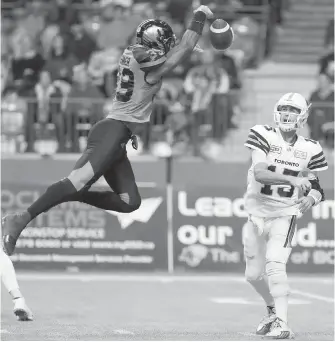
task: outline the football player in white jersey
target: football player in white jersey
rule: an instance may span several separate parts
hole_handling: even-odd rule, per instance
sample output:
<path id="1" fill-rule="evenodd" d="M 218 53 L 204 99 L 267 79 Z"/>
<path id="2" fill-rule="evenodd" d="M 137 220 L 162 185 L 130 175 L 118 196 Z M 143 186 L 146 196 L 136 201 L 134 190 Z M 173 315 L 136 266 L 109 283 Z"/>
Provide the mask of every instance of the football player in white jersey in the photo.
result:
<path id="1" fill-rule="evenodd" d="M 245 275 L 247 280 L 263 298 L 267 307 L 267 314 L 260 323 L 256 331 L 257 334 L 279 339 L 294 338 L 293 332 L 287 325 L 287 318 L 289 287 L 287 279 L 286 266 L 291 250 L 291 243 L 296 227 L 296 219 L 313 206 L 318 205 L 324 198 L 324 194 L 315 171 L 327 170 L 328 166 L 322 148 L 318 142 L 303 137 L 297 134 L 297 130 L 303 126 L 307 120 L 310 106 L 302 95 L 295 93 L 287 93 L 275 104 L 274 113 L 275 128 L 269 126 L 257 125 L 251 128 L 245 146 L 251 150 L 252 164 L 248 172 L 248 184 L 245 196 L 245 208 L 249 216 L 244 228 L 243 240 L 246 263 Z"/>
<path id="2" fill-rule="evenodd" d="M 8 255 L 6 255 L 0 247 L 0 274 L 2 283 L 10 295 L 13 301 L 14 307 L 14 311 L 13 309 L 15 315 L 19 321 L 33 321 L 33 315 L 31 311 L 27 305 L 19 287 L 14 267 L 12 262 Z"/>

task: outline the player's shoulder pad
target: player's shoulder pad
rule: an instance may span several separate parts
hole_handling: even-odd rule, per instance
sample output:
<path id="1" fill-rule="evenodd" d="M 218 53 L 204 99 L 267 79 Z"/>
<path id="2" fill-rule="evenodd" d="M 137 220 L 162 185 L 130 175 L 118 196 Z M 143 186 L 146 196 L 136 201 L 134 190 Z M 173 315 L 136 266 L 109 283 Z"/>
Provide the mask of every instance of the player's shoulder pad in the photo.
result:
<path id="1" fill-rule="evenodd" d="M 155 49 L 150 49 L 142 45 L 135 45 L 132 47 L 132 51 L 134 58 L 139 65 L 141 70 L 148 72 L 149 71 L 153 68 L 158 66 L 164 63 L 167 59 L 165 55 L 161 50 Z"/>
<path id="2" fill-rule="evenodd" d="M 275 131 L 272 127 L 268 126 L 260 125 L 255 125 L 250 129 L 248 137 L 244 145 L 249 148 L 252 149 L 257 149 L 262 151 L 266 154 L 268 154 L 270 150 L 269 136 L 271 133 L 271 131 L 275 132 Z"/>
<path id="3" fill-rule="evenodd" d="M 328 164 L 322 148 L 322 147 L 319 142 L 311 139 L 305 138 L 304 138 L 311 152 L 311 156 L 307 168 L 312 171 L 322 171 L 328 169 Z"/>

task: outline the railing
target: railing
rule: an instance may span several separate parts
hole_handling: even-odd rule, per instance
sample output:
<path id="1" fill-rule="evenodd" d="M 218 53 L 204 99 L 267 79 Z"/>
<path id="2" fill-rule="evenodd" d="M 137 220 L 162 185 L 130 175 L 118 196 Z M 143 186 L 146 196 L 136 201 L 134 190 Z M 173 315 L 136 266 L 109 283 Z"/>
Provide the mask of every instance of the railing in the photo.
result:
<path id="1" fill-rule="evenodd" d="M 25 99 L 27 104 L 26 111 L 20 111 L 13 104 L 3 103 L 1 119 L 2 133 L 2 153 L 38 152 L 42 154 L 52 154 L 58 152 L 78 153 L 85 149 L 88 132 L 93 125 L 108 114 L 103 109 L 104 101 L 96 101 L 85 99 L 67 99 L 67 109 L 70 104 L 81 104 L 85 101 L 91 105 L 90 109 L 83 108 L 79 105 L 77 110 L 69 112 L 66 108 L 62 110 L 62 100 L 51 100 L 48 112 L 40 110 L 35 99 Z M 142 143 L 143 152 L 149 152 L 153 143 L 160 141 L 166 141 L 166 134 L 172 134 L 174 143 L 182 141 L 186 144 L 188 154 L 199 155 L 199 147 L 203 141 L 209 138 L 220 142 L 225 136 L 229 128 L 229 122 L 233 115 L 232 96 L 233 92 L 226 94 L 214 94 L 208 108 L 192 112 L 191 107 L 191 102 L 185 103 L 177 109 L 171 110 L 170 104 L 163 100 L 156 100 L 150 122 L 138 125 L 133 133 L 137 135 Z"/>
<path id="2" fill-rule="evenodd" d="M 103 118 L 107 113 L 103 113 L 104 102 L 84 99 L 69 99 L 67 105 L 86 102 L 96 106 L 89 110 L 80 108 L 74 111 L 62 110 L 62 101 L 52 101 L 48 112 L 42 115 L 34 99 L 26 99 L 28 104 L 26 112 L 19 111 L 13 106 L 3 103 L 1 119 L 2 135 L 2 153 L 12 153 L 35 152 L 50 154 L 58 152 L 69 153 L 77 153 L 85 150 L 87 137 L 90 129 L 95 123 Z M 214 94 L 208 107 L 203 110 L 191 111 L 191 102 L 185 103 L 178 108 L 173 110 L 169 103 L 164 100 L 156 100 L 150 122 L 138 125 L 134 132 L 140 139 L 143 153 L 149 152 L 154 143 L 161 141 L 168 141 L 167 137 L 172 135 L 172 141 L 176 143 L 181 142 L 186 146 L 183 153 L 190 155 L 199 155 L 199 150 L 202 144 L 209 139 L 221 143 L 230 127 L 231 119 L 234 114 L 232 100 L 233 102 L 234 91 L 227 94 Z M 334 103 L 313 103 L 308 122 L 311 134 L 311 138 L 323 141 L 333 149 L 334 123 L 331 114 L 334 110 Z M 254 124 L 258 123 L 256 116 Z"/>

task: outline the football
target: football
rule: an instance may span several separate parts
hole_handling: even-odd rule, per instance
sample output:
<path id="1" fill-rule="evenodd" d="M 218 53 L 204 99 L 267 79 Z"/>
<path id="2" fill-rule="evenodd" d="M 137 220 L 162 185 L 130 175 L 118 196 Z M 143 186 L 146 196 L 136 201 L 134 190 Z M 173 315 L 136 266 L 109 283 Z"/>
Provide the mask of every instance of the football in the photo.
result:
<path id="1" fill-rule="evenodd" d="M 231 27 L 225 20 L 221 19 L 216 19 L 212 24 L 210 27 L 210 40 L 213 47 L 218 50 L 225 50 L 229 48 L 232 44 L 234 37 L 234 33 L 232 28 Z"/>

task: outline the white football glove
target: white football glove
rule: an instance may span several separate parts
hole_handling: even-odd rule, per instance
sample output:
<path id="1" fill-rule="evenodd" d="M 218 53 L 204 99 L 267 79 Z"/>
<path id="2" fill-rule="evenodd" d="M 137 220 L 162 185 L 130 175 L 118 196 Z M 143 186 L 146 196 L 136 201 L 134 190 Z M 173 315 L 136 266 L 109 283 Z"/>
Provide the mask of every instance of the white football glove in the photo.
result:
<path id="1" fill-rule="evenodd" d="M 213 17 L 213 13 L 209 8 L 208 6 L 202 5 L 198 7 L 194 12 L 195 13 L 199 11 L 202 11 L 205 15 L 206 13 L 207 19 L 211 19 Z"/>

